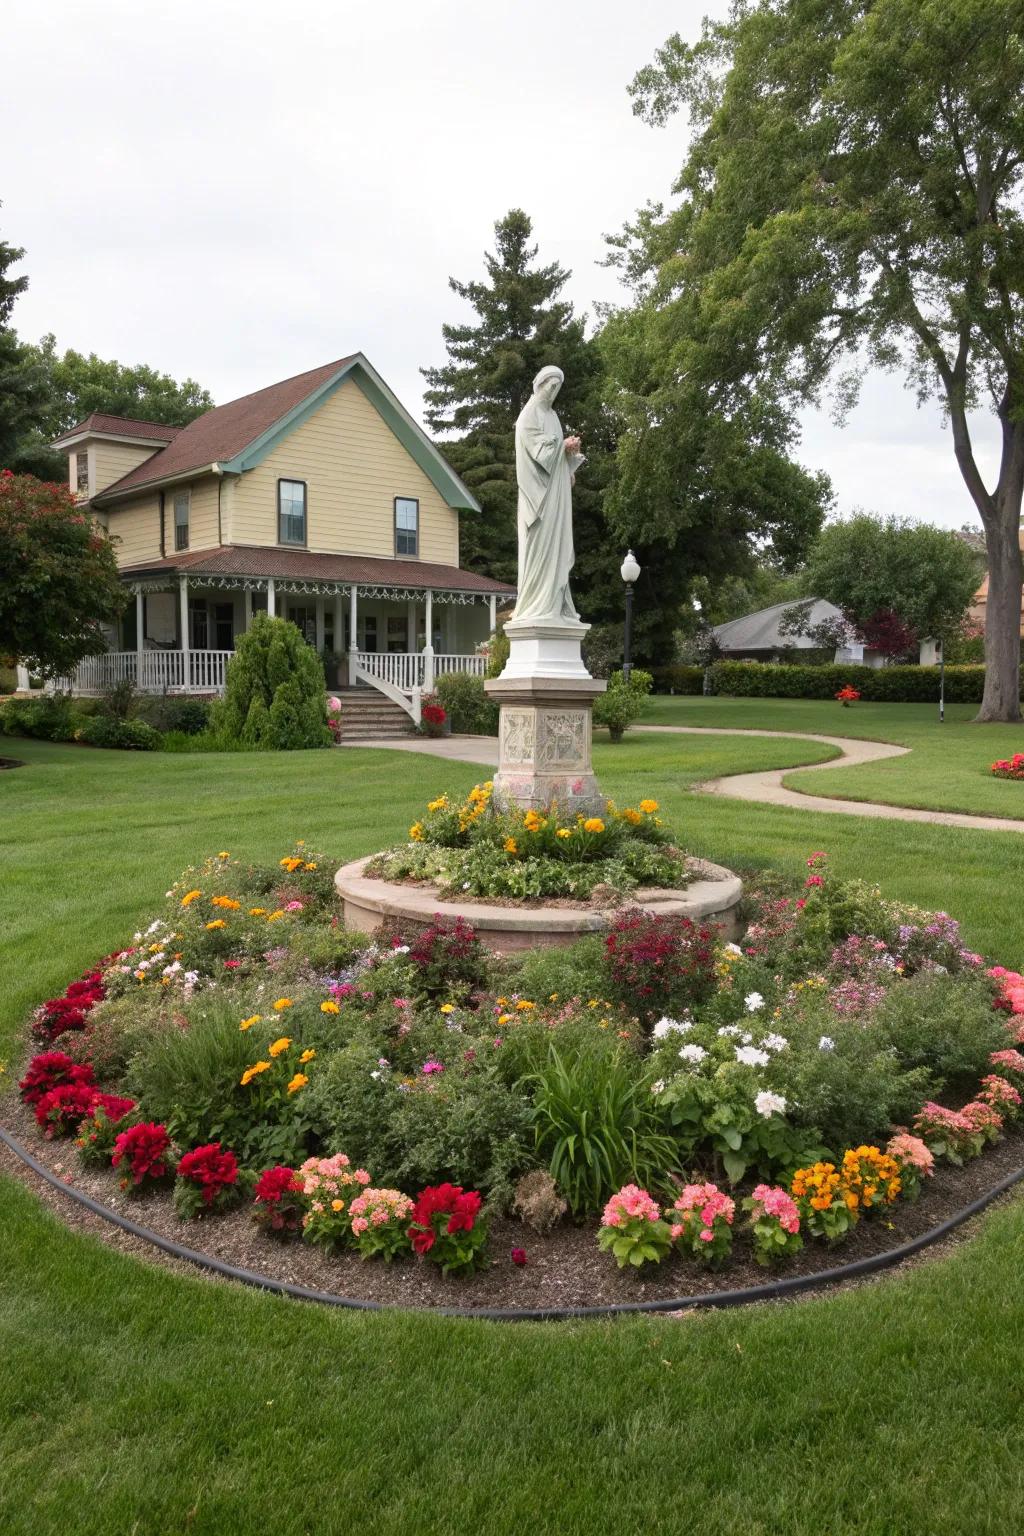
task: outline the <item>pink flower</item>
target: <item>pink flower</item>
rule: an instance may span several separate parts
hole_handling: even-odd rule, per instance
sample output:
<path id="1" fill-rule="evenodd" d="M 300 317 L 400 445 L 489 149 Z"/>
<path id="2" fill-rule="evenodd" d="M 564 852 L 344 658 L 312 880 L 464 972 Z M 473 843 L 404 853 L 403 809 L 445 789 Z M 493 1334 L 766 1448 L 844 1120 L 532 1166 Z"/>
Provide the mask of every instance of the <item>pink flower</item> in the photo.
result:
<path id="1" fill-rule="evenodd" d="M 434 1059 L 428 1059 L 423 1065 L 421 1070 L 424 1075 L 442 1074 L 445 1069 L 442 1063 Z"/>
<path id="2" fill-rule="evenodd" d="M 816 887 L 820 887 L 824 885 L 824 880 L 822 876 L 814 874 L 807 878 L 805 882 L 805 888 Z"/>
<path id="3" fill-rule="evenodd" d="M 229 969 L 236 969 L 241 965 L 241 961 L 236 959 L 229 959 L 224 961 L 224 968 Z"/>
<path id="4" fill-rule="evenodd" d="M 525 1266 L 527 1262 L 527 1255 L 525 1250 L 520 1247 L 511 1249 L 511 1259 L 514 1264 L 519 1267 Z"/>
<path id="5" fill-rule="evenodd" d="M 285 907 L 285 911 L 291 912 L 304 910 L 304 904 L 300 901 L 294 900 L 287 903 Z"/>

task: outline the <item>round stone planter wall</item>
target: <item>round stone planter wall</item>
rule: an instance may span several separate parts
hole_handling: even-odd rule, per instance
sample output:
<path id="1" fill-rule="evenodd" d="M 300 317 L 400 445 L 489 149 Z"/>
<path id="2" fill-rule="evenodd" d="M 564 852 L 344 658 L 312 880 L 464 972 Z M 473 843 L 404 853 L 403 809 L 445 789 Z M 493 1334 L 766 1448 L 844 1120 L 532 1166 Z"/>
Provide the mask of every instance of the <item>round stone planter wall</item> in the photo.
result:
<path id="1" fill-rule="evenodd" d="M 425 928 L 438 913 L 452 919 L 460 916 L 476 930 L 482 942 L 494 951 L 505 952 L 533 947 L 569 944 L 584 934 L 606 931 L 616 914 L 616 908 L 500 905 L 479 900 L 441 901 L 436 887 L 408 885 L 367 877 L 364 872 L 369 856 L 344 865 L 336 874 L 335 884 L 343 903 L 346 928 L 373 933 L 389 918 L 408 931 Z M 742 894 L 741 880 L 726 868 L 703 861 L 691 861 L 694 877 L 684 890 L 638 888 L 627 904 L 658 914 L 720 924 L 725 938 L 734 939 L 740 935 L 736 909 Z"/>

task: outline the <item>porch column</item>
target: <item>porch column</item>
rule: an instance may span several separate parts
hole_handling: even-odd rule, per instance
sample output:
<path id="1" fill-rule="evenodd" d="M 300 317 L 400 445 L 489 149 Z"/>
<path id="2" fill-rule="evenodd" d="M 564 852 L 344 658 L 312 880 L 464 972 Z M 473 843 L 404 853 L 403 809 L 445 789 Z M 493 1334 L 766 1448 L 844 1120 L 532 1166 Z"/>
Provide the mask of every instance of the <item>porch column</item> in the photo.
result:
<path id="1" fill-rule="evenodd" d="M 244 632 L 248 632 L 251 627 L 253 610 L 252 601 L 252 588 L 246 587 L 243 592 L 243 624 Z"/>
<path id="2" fill-rule="evenodd" d="M 267 613 L 269 617 L 274 617 L 276 613 L 275 582 L 273 577 L 268 577 L 267 582 Z"/>
<path id="3" fill-rule="evenodd" d="M 325 640 L 324 601 L 323 596 L 316 596 L 315 601 L 315 642 L 318 655 L 323 653 Z"/>
<path id="4" fill-rule="evenodd" d="M 414 599 L 407 599 L 407 650 L 410 654 L 415 653 L 416 647 L 416 603 Z"/>
<path id="5" fill-rule="evenodd" d="M 434 686 L 434 651 L 432 643 L 433 628 L 432 621 L 433 593 L 432 589 L 427 589 L 425 600 L 425 637 L 424 660 L 424 676 L 423 685 L 424 691 L 432 691 Z"/>
<path id="6" fill-rule="evenodd" d="M 491 593 L 489 600 L 490 626 L 490 633 L 494 634 L 496 630 L 496 623 L 497 601 L 496 594 Z"/>
<path id="7" fill-rule="evenodd" d="M 141 689 L 143 685 L 143 659 L 145 616 L 144 597 L 141 589 L 136 589 L 136 688 Z"/>
<path id="8" fill-rule="evenodd" d="M 190 648 L 188 602 L 188 587 L 187 576 L 183 574 L 178 578 L 179 592 L 179 620 L 181 640 L 182 666 L 182 684 L 187 692 L 190 688 Z"/>
<path id="9" fill-rule="evenodd" d="M 342 593 L 340 588 L 336 588 L 334 596 L 333 649 L 336 656 L 340 656 L 344 649 L 344 639 Z"/>
<path id="10" fill-rule="evenodd" d="M 354 687 L 356 683 L 356 660 L 358 648 L 357 629 L 357 588 L 355 584 L 349 586 L 349 646 L 348 663 L 349 685 Z"/>

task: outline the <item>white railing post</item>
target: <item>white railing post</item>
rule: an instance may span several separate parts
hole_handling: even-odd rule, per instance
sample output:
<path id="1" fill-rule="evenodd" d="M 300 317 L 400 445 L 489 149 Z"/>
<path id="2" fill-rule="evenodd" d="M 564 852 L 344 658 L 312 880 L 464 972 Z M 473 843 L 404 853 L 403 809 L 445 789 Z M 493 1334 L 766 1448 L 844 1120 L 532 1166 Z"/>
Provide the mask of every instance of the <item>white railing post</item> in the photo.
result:
<path id="1" fill-rule="evenodd" d="M 179 616 L 181 640 L 180 652 L 182 657 L 183 687 L 188 691 L 190 678 L 189 648 L 190 644 L 188 602 L 188 587 L 187 576 L 183 574 L 179 576 Z"/>
<path id="2" fill-rule="evenodd" d="M 428 588 L 426 592 L 425 607 L 425 646 L 423 654 L 423 689 L 428 693 L 433 691 L 435 674 L 434 666 L 433 631 L 433 590 Z"/>
<path id="3" fill-rule="evenodd" d="M 136 589 L 136 686 L 141 689 L 145 632 L 145 601 L 141 589 Z"/>
<path id="4" fill-rule="evenodd" d="M 360 660 L 358 650 L 357 625 L 357 588 L 354 584 L 349 587 L 349 639 L 348 678 L 350 687 L 355 687 L 357 680 L 357 669 Z"/>
<path id="5" fill-rule="evenodd" d="M 417 727 L 421 724 L 422 712 L 422 694 L 419 687 L 414 687 L 411 696 L 412 705 L 411 716 L 414 723 Z"/>

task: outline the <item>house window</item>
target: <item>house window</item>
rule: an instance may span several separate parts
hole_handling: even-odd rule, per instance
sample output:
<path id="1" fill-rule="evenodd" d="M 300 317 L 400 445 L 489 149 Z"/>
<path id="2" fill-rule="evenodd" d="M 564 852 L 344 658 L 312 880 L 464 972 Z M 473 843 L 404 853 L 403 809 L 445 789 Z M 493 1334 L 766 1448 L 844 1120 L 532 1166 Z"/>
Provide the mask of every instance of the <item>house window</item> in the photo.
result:
<path id="1" fill-rule="evenodd" d="M 234 605 L 230 603 L 219 603 L 214 606 L 214 619 L 215 649 L 229 651 L 233 649 L 234 626 Z"/>
<path id="2" fill-rule="evenodd" d="M 88 465 L 88 450 L 81 450 L 76 453 L 76 484 L 77 494 L 88 495 L 89 488 Z"/>
<path id="3" fill-rule="evenodd" d="M 387 620 L 387 649 L 389 653 L 405 653 L 408 649 L 408 626 L 406 617 L 402 615 L 390 615 Z"/>
<path id="4" fill-rule="evenodd" d="M 395 512 L 395 555 L 418 556 L 418 536 L 419 502 L 415 498 L 396 497 L 394 502 Z"/>
<path id="5" fill-rule="evenodd" d="M 205 600 L 196 600 L 189 603 L 189 645 L 191 650 L 207 650 L 209 646 L 209 620 L 207 604 Z"/>
<path id="6" fill-rule="evenodd" d="M 358 629 L 359 649 L 364 652 L 373 653 L 378 652 L 377 618 L 371 614 L 358 618 Z"/>
<path id="7" fill-rule="evenodd" d="M 315 609 L 310 606 L 301 606 L 291 605 L 288 610 L 288 618 L 299 630 L 308 644 L 315 645 L 316 627 Z"/>
<path id="8" fill-rule="evenodd" d="M 186 490 L 175 495 L 174 508 L 175 550 L 184 550 L 189 548 L 190 490 Z"/>
<path id="9" fill-rule="evenodd" d="M 304 545 L 306 541 L 306 482 L 281 479 L 278 483 L 278 538 L 280 544 Z"/>

